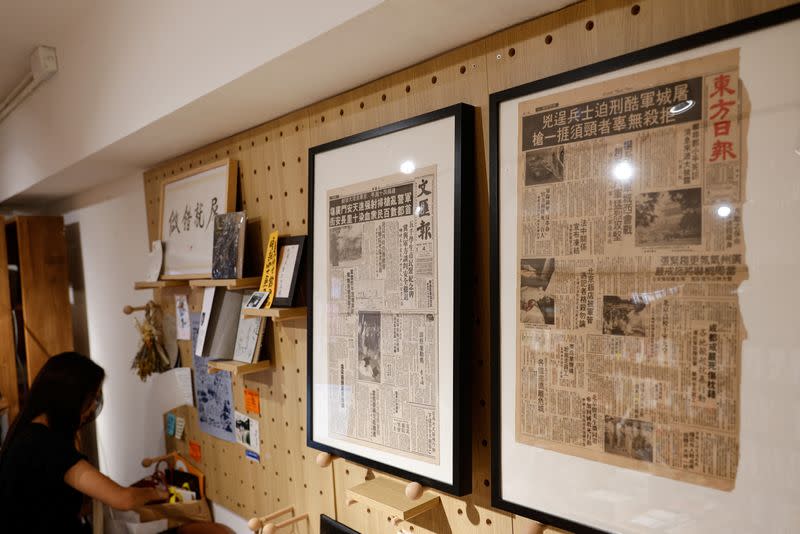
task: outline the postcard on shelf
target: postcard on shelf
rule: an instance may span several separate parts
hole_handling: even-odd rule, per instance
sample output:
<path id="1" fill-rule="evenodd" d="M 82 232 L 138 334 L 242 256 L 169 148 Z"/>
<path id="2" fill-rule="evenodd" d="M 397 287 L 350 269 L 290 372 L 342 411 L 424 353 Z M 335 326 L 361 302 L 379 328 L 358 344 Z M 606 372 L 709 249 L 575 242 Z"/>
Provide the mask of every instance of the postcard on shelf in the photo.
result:
<path id="1" fill-rule="evenodd" d="M 191 334 L 188 299 L 184 293 L 175 295 L 176 336 L 178 340 L 191 340 Z"/>
<path id="2" fill-rule="evenodd" d="M 204 291 L 202 309 L 200 319 L 200 323 L 195 347 L 195 355 L 202 356 L 204 351 L 205 340 L 213 308 L 217 287 L 207 287 Z"/>
<path id="3" fill-rule="evenodd" d="M 161 240 L 152 241 L 151 249 L 148 255 L 148 264 L 145 280 L 151 282 L 158 281 L 161 273 L 163 262 L 163 245 Z"/>
<path id="4" fill-rule="evenodd" d="M 212 274 L 213 279 L 232 279 L 241 278 L 245 240 L 244 235 L 246 224 L 245 211 L 215 215 L 214 223 Z"/>
<path id="5" fill-rule="evenodd" d="M 233 359 L 239 361 L 247 363 L 252 363 L 262 341 L 265 321 L 259 317 L 244 317 L 244 311 L 252 299 L 255 292 L 244 292 L 242 296 L 242 306 L 238 326 Z"/>
<path id="6" fill-rule="evenodd" d="M 264 292 L 256 291 L 251 294 L 247 300 L 244 309 L 260 309 L 269 296 L 269 291 Z"/>

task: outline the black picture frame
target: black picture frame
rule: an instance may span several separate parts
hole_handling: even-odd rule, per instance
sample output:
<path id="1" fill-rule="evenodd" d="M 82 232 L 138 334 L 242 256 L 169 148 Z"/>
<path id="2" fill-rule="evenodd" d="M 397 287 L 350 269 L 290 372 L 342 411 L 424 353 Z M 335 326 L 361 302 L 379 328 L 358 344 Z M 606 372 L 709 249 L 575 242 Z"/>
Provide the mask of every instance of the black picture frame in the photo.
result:
<path id="1" fill-rule="evenodd" d="M 643 63 L 763 29 L 800 18 L 800 4 L 795 4 L 660 44 L 638 50 L 491 94 L 489 107 L 490 123 L 490 299 L 491 325 L 491 381 L 492 393 L 491 425 L 493 440 L 491 455 L 492 497 L 492 506 L 533 520 L 578 534 L 608 534 L 604 530 L 504 499 L 502 494 L 501 447 L 502 424 L 501 373 L 501 364 L 500 269 L 500 209 L 500 106 L 504 102 Z"/>
<path id="2" fill-rule="evenodd" d="M 282 248 L 288 245 L 298 245 L 299 247 L 297 256 L 292 270 L 289 296 L 281 298 L 275 295 L 272 302 L 272 307 L 282 308 L 283 307 L 290 307 L 294 306 L 297 287 L 298 283 L 304 263 L 304 259 L 306 236 L 288 236 L 286 237 L 280 237 L 278 241 L 278 261 L 280 261 Z M 279 281 L 278 277 L 281 273 L 276 273 L 276 289 Z M 276 268 L 281 267 L 278 264 Z"/>
<path id="3" fill-rule="evenodd" d="M 347 526 L 324 514 L 320 514 L 320 534 L 360 534 L 359 532 Z"/>
<path id="4" fill-rule="evenodd" d="M 468 398 L 470 379 L 469 360 L 470 356 L 468 336 L 471 328 L 472 304 L 470 285 L 473 260 L 472 237 L 469 230 L 472 226 L 474 200 L 473 195 L 475 175 L 475 107 L 460 103 L 314 147 L 309 149 L 309 203 L 308 207 L 309 229 L 307 244 L 308 327 L 307 376 L 307 446 L 363 465 L 455 495 L 465 495 L 472 491 L 471 417 Z M 439 448 L 452 447 L 452 484 L 405 470 L 401 465 L 391 465 L 316 441 L 314 433 L 314 349 L 313 309 L 316 303 L 313 295 L 315 262 L 327 260 L 314 258 L 314 230 L 315 162 L 317 156 L 329 151 L 411 129 L 448 118 L 454 118 L 454 152 L 452 156 L 454 183 L 454 234 L 452 275 L 453 285 L 453 310 L 439 309 L 440 314 L 452 312 L 452 338 L 453 392 L 451 410 L 440 408 L 440 418 L 452 417 L 452 441 L 448 443 L 441 442 Z M 439 264 L 440 270 L 451 267 Z M 451 334 L 439 331 L 439 336 Z"/>

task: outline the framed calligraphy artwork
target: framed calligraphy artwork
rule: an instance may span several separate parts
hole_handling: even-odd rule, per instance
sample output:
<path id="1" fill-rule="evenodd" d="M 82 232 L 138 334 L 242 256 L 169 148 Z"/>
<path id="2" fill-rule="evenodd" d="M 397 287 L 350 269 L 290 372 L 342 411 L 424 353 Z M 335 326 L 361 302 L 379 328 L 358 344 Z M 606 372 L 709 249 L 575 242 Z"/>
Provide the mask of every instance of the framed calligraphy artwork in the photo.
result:
<path id="1" fill-rule="evenodd" d="M 474 176 L 474 109 L 463 103 L 312 148 L 309 152 L 309 248 L 308 389 L 308 445 L 421 484 L 461 495 L 471 489 L 471 442 L 469 437 L 467 344 L 462 337 L 470 327 L 471 238 L 464 230 L 471 226 Z"/>
<path id="2" fill-rule="evenodd" d="M 772 188 L 792 177 L 792 157 L 765 146 L 796 135 L 796 126 L 768 112 L 781 101 L 775 88 L 785 82 L 788 105 L 796 114 L 800 78 L 760 59 L 788 47 L 800 24 L 796 19 L 800 11 L 794 6 L 490 95 L 490 165 L 493 429 L 492 470 L 493 506 L 574 532 L 650 532 L 654 529 L 695 533 L 728 529 L 761 530 L 765 526 L 753 518 L 776 517 L 771 504 L 757 512 L 752 508 L 765 490 L 739 466 L 768 463 L 772 442 L 756 436 L 758 423 L 741 418 L 748 400 L 770 397 L 744 371 L 743 359 L 758 357 L 746 337 L 772 334 L 771 321 L 744 313 L 755 299 L 743 294 L 770 290 L 746 265 L 745 239 L 761 232 L 748 197 L 781 202 Z M 769 231 L 767 240 L 786 241 Z"/>
<path id="3" fill-rule="evenodd" d="M 213 258 L 214 215 L 236 211 L 237 161 L 232 159 L 223 159 L 165 179 L 161 185 L 160 238 L 164 245 L 162 279 L 184 279 L 211 278 Z"/>

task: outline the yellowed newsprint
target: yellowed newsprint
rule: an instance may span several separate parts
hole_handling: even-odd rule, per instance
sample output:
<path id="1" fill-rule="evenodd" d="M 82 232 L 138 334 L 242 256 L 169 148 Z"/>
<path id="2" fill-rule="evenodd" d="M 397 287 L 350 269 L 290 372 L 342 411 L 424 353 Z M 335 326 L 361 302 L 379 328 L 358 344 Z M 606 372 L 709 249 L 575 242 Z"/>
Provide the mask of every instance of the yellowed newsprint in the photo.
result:
<path id="1" fill-rule="evenodd" d="M 328 291 L 327 304 L 328 330 L 329 429 L 339 438 L 431 463 L 439 464 L 438 315 L 436 167 L 432 166 L 407 174 L 400 173 L 328 191 Z"/>
<path id="2" fill-rule="evenodd" d="M 741 345 L 745 335 L 736 292 L 747 275 L 742 228 L 747 117 L 746 92 L 738 77 L 738 49 L 522 102 L 519 106 L 518 207 L 518 266 L 516 436 L 519 442 L 605 463 L 724 490 L 734 487 L 739 453 L 739 401 Z"/>

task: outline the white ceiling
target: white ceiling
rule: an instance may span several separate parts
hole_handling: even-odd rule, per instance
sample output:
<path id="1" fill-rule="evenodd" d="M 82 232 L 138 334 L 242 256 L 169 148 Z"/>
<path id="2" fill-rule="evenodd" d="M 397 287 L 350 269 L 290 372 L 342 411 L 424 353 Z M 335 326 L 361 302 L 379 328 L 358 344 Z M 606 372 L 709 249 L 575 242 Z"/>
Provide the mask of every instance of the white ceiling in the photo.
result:
<path id="1" fill-rule="evenodd" d="M 358 5 L 351 0 L 352 16 L 317 34 L 285 45 L 285 51 L 247 72 L 180 105 L 151 116 L 143 123 L 119 136 L 112 136 L 76 157 L 60 153 L 59 164 L 45 169 L 35 166 L 21 167 L 37 175 L 11 194 L 8 188 L 0 196 L 4 206 L 40 206 L 150 167 L 162 161 L 380 77 L 509 26 L 565 6 L 575 0 L 385 0 L 364 11 L 370 0 L 364 0 Z M 81 32 L 81 19 L 68 9 L 61 29 L 50 15 L 38 21 L 46 30 L 31 33 L 45 38 L 48 31 Z M 153 87 L 154 93 L 144 89 L 152 100 L 149 109 L 162 103 L 151 98 L 166 89 L 162 80 L 142 80 L 142 88 Z M 32 25 L 34 17 L 22 6 L 31 0 L 0 0 L 4 4 L 20 4 L 12 13 Z M 32 123 L 51 119 L 43 112 L 13 127 L 28 134 Z M 0 181 L 8 178 L 3 167 L 4 147 L 14 136 L 0 136 Z M 17 158 L 28 163 L 37 159 L 35 153 L 21 155 L 6 149 L 5 159 Z M 85 126 L 90 129 L 115 120 L 114 116 L 99 116 Z M 307 9 L 328 4 L 327 0 L 304 0 L 301 7 Z M 55 139 L 48 139 L 53 145 L 52 153 L 67 150 Z M 285 37 L 306 28 L 282 28 Z M 0 21 L 0 34 L 14 22 Z M 13 64 L 0 47 L 0 60 Z M 21 37 L 17 37 L 16 50 L 24 48 Z M 115 35 L 109 31 L 108 45 L 112 47 Z M 0 73 L 0 82 L 10 77 L 3 69 Z M 40 132 L 40 137 L 46 138 L 53 128 Z M 35 4 L 62 3 L 36 0 Z M 271 20 L 271 26 L 281 25 L 282 21 Z M 144 34 L 140 38 L 145 40 L 153 38 Z M 85 1 L 83 10 L 93 3 Z M 236 50 L 224 51 L 235 55 Z"/>

